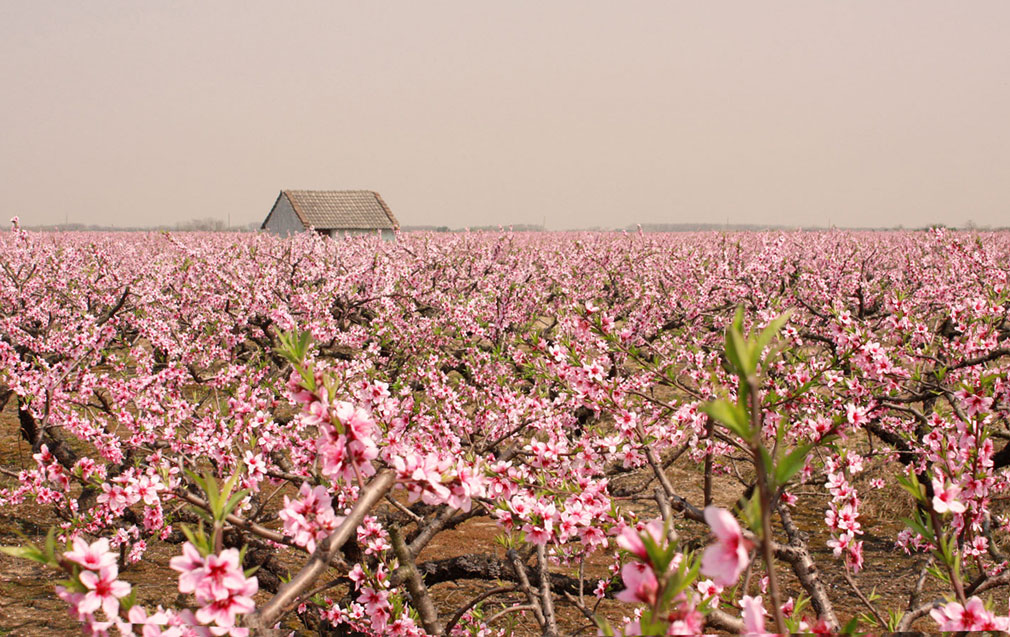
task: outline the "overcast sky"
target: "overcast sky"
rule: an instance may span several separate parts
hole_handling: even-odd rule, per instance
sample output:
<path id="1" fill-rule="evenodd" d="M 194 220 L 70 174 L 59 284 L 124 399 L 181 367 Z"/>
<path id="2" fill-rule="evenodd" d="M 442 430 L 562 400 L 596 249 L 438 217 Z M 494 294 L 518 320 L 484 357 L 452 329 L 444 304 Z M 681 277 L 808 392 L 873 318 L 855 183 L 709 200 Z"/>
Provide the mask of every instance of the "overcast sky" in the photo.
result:
<path id="1" fill-rule="evenodd" d="M 0 186 L 5 214 L 19 214 L 27 225 L 70 222 L 144 226 L 210 216 L 239 225 L 263 219 L 281 188 L 378 190 L 404 225 L 427 224 L 454 226 L 544 222 L 552 229 L 649 223 L 770 223 L 854 226 L 1010 224 L 1010 2 L 992 1 L 605 2 L 574 1 L 442 2 L 184 2 L 0 0 Z"/>

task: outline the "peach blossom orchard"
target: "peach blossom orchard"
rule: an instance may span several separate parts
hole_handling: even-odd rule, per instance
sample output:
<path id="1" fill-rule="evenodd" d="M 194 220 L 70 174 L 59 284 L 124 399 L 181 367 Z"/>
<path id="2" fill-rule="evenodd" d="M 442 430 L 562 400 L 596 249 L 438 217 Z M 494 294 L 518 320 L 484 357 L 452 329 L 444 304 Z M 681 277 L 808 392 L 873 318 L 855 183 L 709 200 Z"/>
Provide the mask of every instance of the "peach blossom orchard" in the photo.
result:
<path id="1" fill-rule="evenodd" d="M 1001 541 L 1010 523 L 996 506 L 1008 497 L 1010 320 L 1010 235 L 958 232 L 718 234 L 405 234 L 395 240 L 214 234 L 32 234 L 15 224 L 0 236 L 0 403 L 16 403 L 21 436 L 32 457 L 22 470 L 5 472 L 0 506 L 37 502 L 60 519 L 45 542 L 3 549 L 63 573 L 56 595 L 89 634 L 188 635 L 323 633 L 381 635 L 503 635 L 517 630 L 557 635 L 559 609 L 574 609 L 592 634 L 886 630 L 1006 630 L 1009 575 Z M 885 493 L 903 506 L 904 528 L 886 540 L 922 565 L 922 577 L 909 579 L 903 603 L 886 607 L 861 585 L 865 500 Z M 171 547 L 165 570 L 178 580 L 179 600 L 167 607 L 140 604 L 130 568 L 157 544 Z M 421 561 L 422 549 L 478 517 L 498 525 L 498 552 L 454 542 L 455 556 Z M 668 476 L 672 466 L 695 467 L 699 488 L 687 498 Z M 449 608 L 437 589 L 464 580 L 476 583 L 470 598 Z M 800 530 L 792 513 L 815 506 L 820 534 Z M 858 593 L 866 609 L 841 613 L 837 596 Z M 597 604 L 604 597 L 625 616 L 603 620 Z M 637 490 L 614 485 L 633 471 L 645 476 Z M 858 474 L 882 466 L 888 476 L 857 485 Z M 844 573 L 848 587 L 828 588 L 824 573 Z"/>

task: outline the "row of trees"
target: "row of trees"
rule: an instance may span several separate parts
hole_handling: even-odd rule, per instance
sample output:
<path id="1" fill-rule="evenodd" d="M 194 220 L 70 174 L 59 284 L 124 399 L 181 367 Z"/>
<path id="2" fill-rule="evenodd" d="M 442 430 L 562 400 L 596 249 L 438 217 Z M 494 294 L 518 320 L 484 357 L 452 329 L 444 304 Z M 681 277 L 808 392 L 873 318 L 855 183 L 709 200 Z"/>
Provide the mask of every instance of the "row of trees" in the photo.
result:
<path id="1" fill-rule="evenodd" d="M 598 621 L 597 599 L 617 598 L 604 630 L 626 633 L 728 631 L 901 630 L 931 622 L 949 631 L 1004 628 L 1005 608 L 986 597 L 1010 583 L 998 537 L 1010 528 L 1001 506 L 1010 456 L 1005 369 L 1009 347 L 1006 235 L 971 237 L 947 233 L 683 235 L 409 235 L 389 244 L 368 236 L 337 243 L 308 235 L 285 240 L 259 235 L 44 235 L 16 231 L 0 237 L 5 255 L 0 282 L 0 403 L 17 403 L 21 438 L 31 445 L 35 461 L 0 490 L 0 504 L 43 503 L 62 519 L 46 543 L 6 549 L 66 573 L 58 593 L 93 632 L 144 625 L 145 634 L 268 634 L 280 626 L 343 634 L 480 634 L 535 630 L 546 635 Z M 907 493 L 907 525 L 890 539 L 921 569 L 900 601 L 875 599 L 859 580 L 866 564 L 864 498 L 877 490 Z M 137 602 L 128 567 L 161 542 L 176 547 L 166 567 L 188 602 L 172 609 Z M 482 517 L 498 525 L 500 551 L 445 544 L 449 557 L 423 561 L 423 549 Z M 697 467 L 700 494 L 688 496 L 670 476 L 672 466 Z M 471 599 L 449 605 L 440 589 L 465 580 L 480 587 Z M 839 605 L 839 594 L 862 599 L 860 610 Z"/>

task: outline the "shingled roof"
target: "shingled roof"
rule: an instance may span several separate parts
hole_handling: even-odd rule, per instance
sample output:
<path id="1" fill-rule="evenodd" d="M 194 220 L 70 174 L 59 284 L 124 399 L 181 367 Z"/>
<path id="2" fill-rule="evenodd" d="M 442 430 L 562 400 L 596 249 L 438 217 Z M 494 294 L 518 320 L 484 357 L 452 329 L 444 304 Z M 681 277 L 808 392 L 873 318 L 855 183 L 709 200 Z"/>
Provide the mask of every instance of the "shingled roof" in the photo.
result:
<path id="1" fill-rule="evenodd" d="M 318 230 L 341 229 L 395 229 L 399 227 L 398 221 L 377 192 L 363 190 L 325 191 L 291 190 L 283 190 L 280 196 L 287 197 L 295 212 L 306 228 L 311 226 Z"/>

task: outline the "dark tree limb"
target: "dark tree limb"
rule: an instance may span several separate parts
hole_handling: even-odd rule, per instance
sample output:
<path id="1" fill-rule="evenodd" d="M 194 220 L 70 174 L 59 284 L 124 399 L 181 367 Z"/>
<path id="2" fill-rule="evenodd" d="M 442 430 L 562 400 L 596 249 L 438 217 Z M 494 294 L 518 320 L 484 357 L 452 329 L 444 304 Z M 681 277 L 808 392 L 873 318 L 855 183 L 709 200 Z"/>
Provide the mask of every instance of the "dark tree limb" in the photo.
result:
<path id="1" fill-rule="evenodd" d="M 426 632 L 432 635 L 443 635 L 443 628 L 437 612 L 423 580 L 416 567 L 413 557 L 405 543 L 401 531 L 394 527 L 389 527 L 389 533 L 394 551 L 400 564 L 397 571 L 404 571 L 403 576 L 406 586 Z"/>

